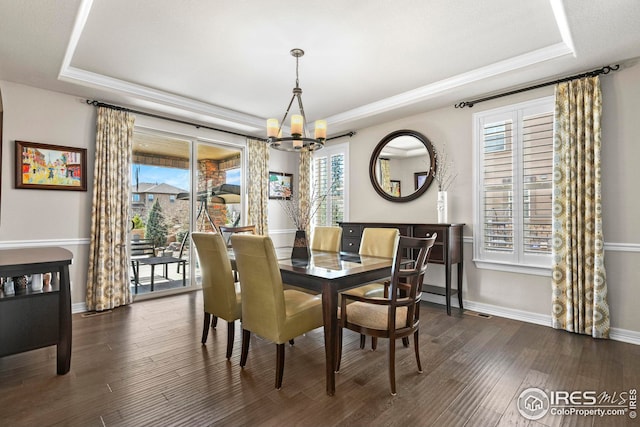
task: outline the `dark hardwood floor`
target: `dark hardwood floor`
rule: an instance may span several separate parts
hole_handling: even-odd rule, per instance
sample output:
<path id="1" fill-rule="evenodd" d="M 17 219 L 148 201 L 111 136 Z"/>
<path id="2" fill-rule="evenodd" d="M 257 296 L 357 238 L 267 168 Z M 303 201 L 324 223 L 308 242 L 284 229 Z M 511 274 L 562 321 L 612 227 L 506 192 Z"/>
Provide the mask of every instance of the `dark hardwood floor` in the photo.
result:
<path id="1" fill-rule="evenodd" d="M 202 300 L 199 292 L 134 303 L 107 314 L 84 317 L 79 314 L 73 316 L 73 352 L 70 372 L 64 376 L 55 375 L 55 346 L 0 359 L 0 426 L 167 426 L 172 425 L 197 426 L 420 426 L 607 426 L 638 425 L 627 416 L 586 417 L 575 415 L 548 415 L 534 422 L 522 417 L 515 406 L 520 392 L 529 387 L 563 391 L 586 390 L 616 393 L 640 388 L 640 346 L 579 336 L 545 327 L 495 317 L 485 318 L 453 311 L 453 317 L 446 316 L 444 307 L 422 303 L 420 340 L 424 374 L 417 374 L 413 348 L 403 348 L 399 340 L 396 356 L 398 395 L 390 396 L 387 369 L 387 342 L 380 339 L 377 351 L 358 349 L 359 336 L 345 330 L 343 359 L 335 397 L 325 395 L 323 333 L 321 328 L 295 340 L 295 346 L 287 346 L 283 386 L 280 392 L 274 389 L 276 349 L 274 344 L 253 336 L 246 369 L 239 368 L 241 330 L 236 330 L 236 343 L 231 361 L 225 360 L 226 325 L 223 320 L 209 335 L 207 346 L 201 345 Z"/>

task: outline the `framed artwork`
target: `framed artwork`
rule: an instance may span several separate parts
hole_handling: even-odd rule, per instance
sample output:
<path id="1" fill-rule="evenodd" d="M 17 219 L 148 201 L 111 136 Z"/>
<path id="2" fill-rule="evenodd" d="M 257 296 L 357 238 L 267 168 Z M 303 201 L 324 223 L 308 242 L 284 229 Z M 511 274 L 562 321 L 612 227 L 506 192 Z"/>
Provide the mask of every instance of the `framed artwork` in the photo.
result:
<path id="1" fill-rule="evenodd" d="M 293 175 L 288 173 L 279 172 L 275 172 L 269 171 L 269 199 L 290 200 L 292 193 Z"/>
<path id="2" fill-rule="evenodd" d="M 87 149 L 21 141 L 15 141 L 15 187 L 23 189 L 41 189 L 87 191 L 87 186 Z"/>
<path id="3" fill-rule="evenodd" d="M 401 197 L 401 181 L 397 180 L 390 180 L 391 188 L 391 195 L 395 197 Z"/>
<path id="4" fill-rule="evenodd" d="M 414 173 L 414 176 L 415 190 L 418 190 L 426 181 L 429 174 L 429 173 L 430 172 L 427 171 L 423 172 L 418 172 Z"/>

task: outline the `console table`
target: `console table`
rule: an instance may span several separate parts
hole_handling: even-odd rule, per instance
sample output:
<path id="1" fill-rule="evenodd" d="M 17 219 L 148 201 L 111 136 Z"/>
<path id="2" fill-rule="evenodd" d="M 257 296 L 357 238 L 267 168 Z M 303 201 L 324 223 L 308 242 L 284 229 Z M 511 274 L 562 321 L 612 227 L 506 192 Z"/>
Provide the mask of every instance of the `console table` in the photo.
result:
<path id="1" fill-rule="evenodd" d="M 70 369 L 72 332 L 69 267 L 73 257 L 71 252 L 63 248 L 55 247 L 40 247 L 0 250 L 0 277 L 13 277 L 41 273 L 52 273 L 51 284 L 38 291 L 32 291 L 29 287 L 25 290 L 13 295 L 0 294 L 0 357 L 52 345 L 57 345 L 57 373 L 61 375 L 66 374 Z"/>
<path id="2" fill-rule="evenodd" d="M 437 233 L 436 243 L 432 249 L 429 260 L 430 263 L 441 264 L 445 266 L 445 287 L 423 284 L 423 291 L 445 296 L 447 313 L 451 315 L 451 296 L 457 293 L 458 297 L 459 307 L 463 309 L 462 294 L 463 270 L 463 228 L 465 224 L 417 224 L 395 223 L 349 222 L 338 223 L 343 228 L 342 239 L 342 251 L 358 252 L 363 230 L 368 227 L 385 228 L 397 228 L 403 236 L 423 238 Z M 451 289 L 452 268 L 453 264 L 457 264 L 457 289 Z M 411 256 L 411 254 L 405 254 L 403 256 Z"/>

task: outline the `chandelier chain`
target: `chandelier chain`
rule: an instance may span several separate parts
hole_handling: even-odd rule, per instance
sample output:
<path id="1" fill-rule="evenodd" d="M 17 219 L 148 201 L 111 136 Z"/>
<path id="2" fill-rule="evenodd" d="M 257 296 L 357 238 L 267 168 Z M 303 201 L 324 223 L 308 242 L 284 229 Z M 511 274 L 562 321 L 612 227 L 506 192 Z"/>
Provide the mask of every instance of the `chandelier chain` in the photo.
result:
<path id="1" fill-rule="evenodd" d="M 299 88 L 299 56 L 296 56 L 296 88 Z"/>

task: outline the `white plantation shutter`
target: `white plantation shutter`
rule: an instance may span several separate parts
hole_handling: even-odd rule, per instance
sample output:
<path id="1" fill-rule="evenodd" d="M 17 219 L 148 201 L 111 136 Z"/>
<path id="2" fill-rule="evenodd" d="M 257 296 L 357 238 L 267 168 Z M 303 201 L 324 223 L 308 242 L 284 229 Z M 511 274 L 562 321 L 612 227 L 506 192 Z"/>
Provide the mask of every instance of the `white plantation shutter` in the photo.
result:
<path id="1" fill-rule="evenodd" d="M 326 156 L 321 156 L 314 156 L 313 169 L 312 194 L 325 194 L 328 188 L 329 176 L 329 163 Z M 320 205 L 316 214 L 313 219 L 313 225 L 326 225 L 328 214 L 328 204 L 326 198 Z"/>
<path id="2" fill-rule="evenodd" d="M 523 175 L 524 179 L 523 186 L 523 249 L 525 253 L 538 254 L 551 254 L 551 249 L 550 237 L 551 233 L 552 203 L 552 173 L 553 151 L 553 124 L 554 116 L 552 112 L 524 117 L 523 126 Z"/>
<path id="3" fill-rule="evenodd" d="M 476 214 L 478 227 L 474 228 L 474 255 L 477 260 L 505 264 L 550 268 L 551 240 L 551 218 L 553 127 L 553 96 L 543 99 L 474 114 L 476 163 L 477 167 L 477 185 Z"/>
<path id="4" fill-rule="evenodd" d="M 347 176 L 346 171 L 347 147 L 345 143 L 340 145 L 326 148 L 318 152 L 314 152 L 312 190 L 312 194 L 316 195 L 326 195 L 319 207 L 313 219 L 313 225 L 328 226 L 335 225 L 345 220 L 347 208 L 345 191 L 347 187 L 346 182 Z"/>
<path id="5" fill-rule="evenodd" d="M 483 134 L 482 149 L 484 157 L 483 181 L 484 239 L 484 249 L 488 251 L 495 251 L 512 253 L 514 248 L 513 192 L 513 122 L 509 119 L 492 123 L 488 123 L 483 126 Z"/>

